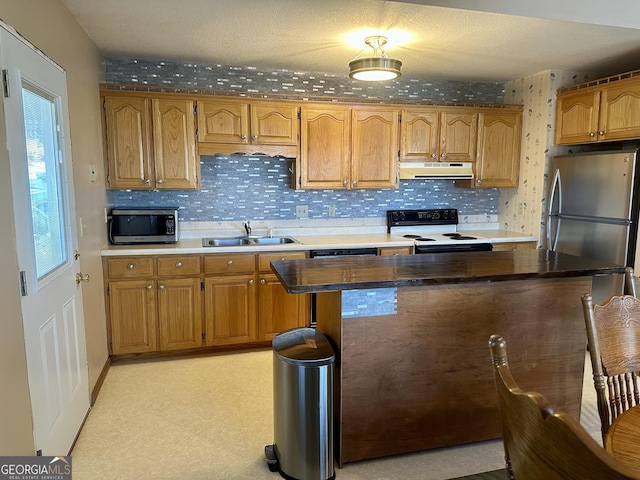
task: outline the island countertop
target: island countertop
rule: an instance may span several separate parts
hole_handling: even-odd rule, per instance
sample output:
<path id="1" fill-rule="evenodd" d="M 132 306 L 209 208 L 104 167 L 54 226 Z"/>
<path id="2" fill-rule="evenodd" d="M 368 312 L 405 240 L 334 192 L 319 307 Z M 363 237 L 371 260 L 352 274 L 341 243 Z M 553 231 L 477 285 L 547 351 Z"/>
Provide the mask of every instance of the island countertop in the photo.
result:
<path id="1" fill-rule="evenodd" d="M 543 249 L 489 252 L 443 253 L 389 256 L 344 256 L 339 258 L 295 260 L 278 260 L 271 263 L 274 272 L 289 293 L 308 293 L 343 290 L 466 283 L 471 282 L 494 282 L 525 279 L 574 277 L 624 273 L 624 266 L 555 252 Z"/>

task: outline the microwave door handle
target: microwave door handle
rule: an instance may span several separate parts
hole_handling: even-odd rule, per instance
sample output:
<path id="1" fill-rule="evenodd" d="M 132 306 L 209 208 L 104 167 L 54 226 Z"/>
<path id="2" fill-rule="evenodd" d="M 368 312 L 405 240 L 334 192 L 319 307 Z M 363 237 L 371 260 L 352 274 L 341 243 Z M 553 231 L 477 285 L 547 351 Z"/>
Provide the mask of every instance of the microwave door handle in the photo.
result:
<path id="1" fill-rule="evenodd" d="M 550 250 L 555 251 L 558 242 L 561 219 L 559 216 L 561 214 L 562 200 L 562 186 L 559 168 L 555 170 L 549 201 L 547 221 L 547 245 Z M 552 217 L 554 215 L 553 208 L 557 196 L 558 211 L 556 213 L 555 231 L 551 233 Z"/>
<path id="2" fill-rule="evenodd" d="M 113 234 L 112 230 L 113 222 L 113 218 L 112 216 L 108 216 L 107 219 L 108 224 L 107 227 L 108 239 L 110 244 L 113 244 Z"/>

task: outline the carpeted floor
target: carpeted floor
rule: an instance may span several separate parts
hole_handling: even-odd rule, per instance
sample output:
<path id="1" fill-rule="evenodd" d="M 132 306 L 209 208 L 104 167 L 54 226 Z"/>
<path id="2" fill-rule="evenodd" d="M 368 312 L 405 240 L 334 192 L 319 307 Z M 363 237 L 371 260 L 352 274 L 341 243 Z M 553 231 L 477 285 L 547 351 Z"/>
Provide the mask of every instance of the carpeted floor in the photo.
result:
<path id="1" fill-rule="evenodd" d="M 264 456 L 264 446 L 273 443 L 272 352 L 267 350 L 116 364 L 111 367 L 97 401 L 89 415 L 72 453 L 74 480 L 140 480 L 152 478 L 156 480 L 263 480 L 278 480 L 280 476 L 269 471 Z M 502 443 L 497 440 L 347 464 L 336 472 L 336 480 L 439 480 L 457 478 L 488 480 L 505 478 L 504 472 L 481 474 L 477 472 L 494 472 L 504 467 Z M 588 371 L 584 399 L 583 424 L 598 437 L 599 425 L 591 379 Z"/>

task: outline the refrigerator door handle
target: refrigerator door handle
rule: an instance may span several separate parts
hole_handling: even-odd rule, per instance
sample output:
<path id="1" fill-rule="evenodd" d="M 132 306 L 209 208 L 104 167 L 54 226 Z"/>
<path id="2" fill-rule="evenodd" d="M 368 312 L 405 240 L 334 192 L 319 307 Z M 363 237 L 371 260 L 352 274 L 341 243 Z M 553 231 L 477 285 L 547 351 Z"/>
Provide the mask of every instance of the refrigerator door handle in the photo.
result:
<path id="1" fill-rule="evenodd" d="M 547 223 L 547 245 L 550 250 L 556 250 L 559 234 L 559 230 L 561 219 L 557 218 L 554 233 L 551 232 L 552 216 L 559 215 L 562 202 L 562 188 L 559 168 L 555 170 L 549 201 Z M 553 207 L 556 194 L 558 199 L 557 206 L 558 204 L 558 211 L 553 213 Z"/>

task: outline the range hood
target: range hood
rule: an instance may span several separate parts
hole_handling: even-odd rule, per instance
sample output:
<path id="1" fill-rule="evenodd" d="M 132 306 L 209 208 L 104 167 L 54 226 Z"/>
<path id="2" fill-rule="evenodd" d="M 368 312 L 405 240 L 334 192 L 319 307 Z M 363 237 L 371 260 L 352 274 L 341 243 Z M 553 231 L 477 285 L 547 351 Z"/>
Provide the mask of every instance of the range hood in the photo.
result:
<path id="1" fill-rule="evenodd" d="M 473 173 L 472 162 L 400 162 L 400 166 L 399 175 L 400 179 L 473 179 Z"/>

